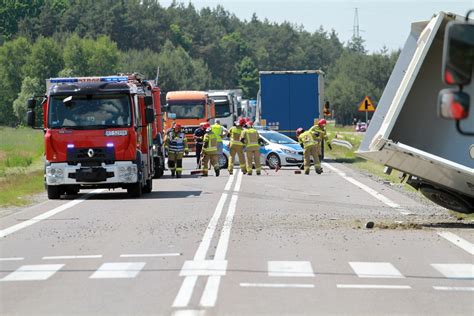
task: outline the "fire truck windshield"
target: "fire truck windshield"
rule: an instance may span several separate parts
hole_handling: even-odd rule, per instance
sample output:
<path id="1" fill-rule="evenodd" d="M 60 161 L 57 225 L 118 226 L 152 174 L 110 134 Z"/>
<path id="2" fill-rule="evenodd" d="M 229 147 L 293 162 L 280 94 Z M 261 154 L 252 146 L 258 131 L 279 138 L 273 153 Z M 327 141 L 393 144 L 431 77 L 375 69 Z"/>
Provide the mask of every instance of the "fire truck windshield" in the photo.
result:
<path id="1" fill-rule="evenodd" d="M 205 112 L 204 103 L 199 103 L 196 101 L 187 101 L 189 102 L 169 103 L 168 106 L 168 112 L 176 114 L 176 119 L 197 119 L 205 117 Z"/>
<path id="2" fill-rule="evenodd" d="M 124 94 L 117 95 L 84 95 L 64 96 L 52 96 L 50 100 L 48 116 L 48 122 L 49 128 L 95 129 L 97 128 L 130 127 L 132 122 L 130 102 L 129 96 Z"/>

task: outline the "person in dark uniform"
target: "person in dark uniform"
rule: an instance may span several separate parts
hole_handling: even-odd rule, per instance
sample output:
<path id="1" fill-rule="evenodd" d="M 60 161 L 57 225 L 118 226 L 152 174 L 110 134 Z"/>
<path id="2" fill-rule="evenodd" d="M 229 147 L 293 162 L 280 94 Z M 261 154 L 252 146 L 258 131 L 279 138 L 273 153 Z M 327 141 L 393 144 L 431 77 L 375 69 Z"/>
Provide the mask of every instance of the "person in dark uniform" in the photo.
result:
<path id="1" fill-rule="evenodd" d="M 201 156 L 203 145 L 203 140 L 204 136 L 206 133 L 205 129 L 202 127 L 206 124 L 205 122 L 201 122 L 199 128 L 195 130 L 194 134 L 194 138 L 196 145 L 196 155 L 197 169 L 200 169 Z"/>

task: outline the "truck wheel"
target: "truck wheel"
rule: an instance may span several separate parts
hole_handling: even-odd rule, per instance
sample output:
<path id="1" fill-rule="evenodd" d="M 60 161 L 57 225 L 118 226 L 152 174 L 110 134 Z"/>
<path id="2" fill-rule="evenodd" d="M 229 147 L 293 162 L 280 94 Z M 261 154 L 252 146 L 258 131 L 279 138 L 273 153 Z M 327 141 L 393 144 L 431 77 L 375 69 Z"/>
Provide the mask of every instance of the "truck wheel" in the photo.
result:
<path id="1" fill-rule="evenodd" d="M 151 193 L 153 188 L 153 180 L 151 179 L 147 180 L 146 179 L 146 184 L 143 188 L 143 193 Z"/>
<path id="2" fill-rule="evenodd" d="M 275 169 L 280 166 L 281 166 L 281 162 L 279 157 L 278 155 L 274 153 L 270 153 L 267 158 L 267 164 L 270 168 L 271 169 Z"/>
<path id="3" fill-rule="evenodd" d="M 443 190 L 437 189 L 431 186 L 424 185 L 420 187 L 421 193 L 427 198 L 433 202 L 446 208 L 457 212 L 469 214 L 474 212 L 474 209 L 470 207 L 464 200 L 456 195 L 449 192 Z"/>
<path id="4" fill-rule="evenodd" d="M 60 197 L 63 192 L 63 188 L 60 186 L 52 186 L 48 185 L 47 188 L 47 193 L 48 199 L 56 200 L 61 198 Z"/>
<path id="5" fill-rule="evenodd" d="M 131 185 L 127 188 L 127 192 L 131 197 L 136 198 L 140 197 L 142 194 L 142 187 L 141 182 L 138 182 Z"/>

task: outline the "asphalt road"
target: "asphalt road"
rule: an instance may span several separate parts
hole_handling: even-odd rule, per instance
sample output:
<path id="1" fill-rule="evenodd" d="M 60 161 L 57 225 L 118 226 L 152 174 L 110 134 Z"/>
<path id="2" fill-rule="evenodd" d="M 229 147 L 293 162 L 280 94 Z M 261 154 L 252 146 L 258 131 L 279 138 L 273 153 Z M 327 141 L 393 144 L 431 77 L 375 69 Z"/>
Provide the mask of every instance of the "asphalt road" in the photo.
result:
<path id="1" fill-rule="evenodd" d="M 123 191 L 94 191 L 58 201 L 45 201 L 2 217 L 0 223 L 0 315 L 184 315 L 381 314 L 474 315 L 474 226 L 472 222 L 455 221 L 442 209 L 417 197 L 339 164 L 325 163 L 323 174 L 297 175 L 291 167 L 276 171 L 265 169 L 261 176 L 248 176 L 236 171 L 231 178 L 225 170 L 220 177 L 204 177 L 188 175 L 193 164 L 193 158 L 185 160 L 186 175 L 180 179 L 166 177 L 155 180 L 153 192 L 138 199 L 129 199 Z M 368 221 L 376 223 L 373 229 L 365 228 Z"/>

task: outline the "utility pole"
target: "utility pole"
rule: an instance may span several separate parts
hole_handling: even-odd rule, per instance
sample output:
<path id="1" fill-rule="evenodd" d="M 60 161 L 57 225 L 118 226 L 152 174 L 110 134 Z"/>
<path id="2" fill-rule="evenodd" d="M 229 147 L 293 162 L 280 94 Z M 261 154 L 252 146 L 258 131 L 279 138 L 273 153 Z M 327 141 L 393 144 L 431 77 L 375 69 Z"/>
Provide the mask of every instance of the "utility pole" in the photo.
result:
<path id="1" fill-rule="evenodd" d="M 357 38 L 360 37 L 359 28 L 358 8 L 355 8 L 354 18 L 353 29 L 353 38 Z"/>

